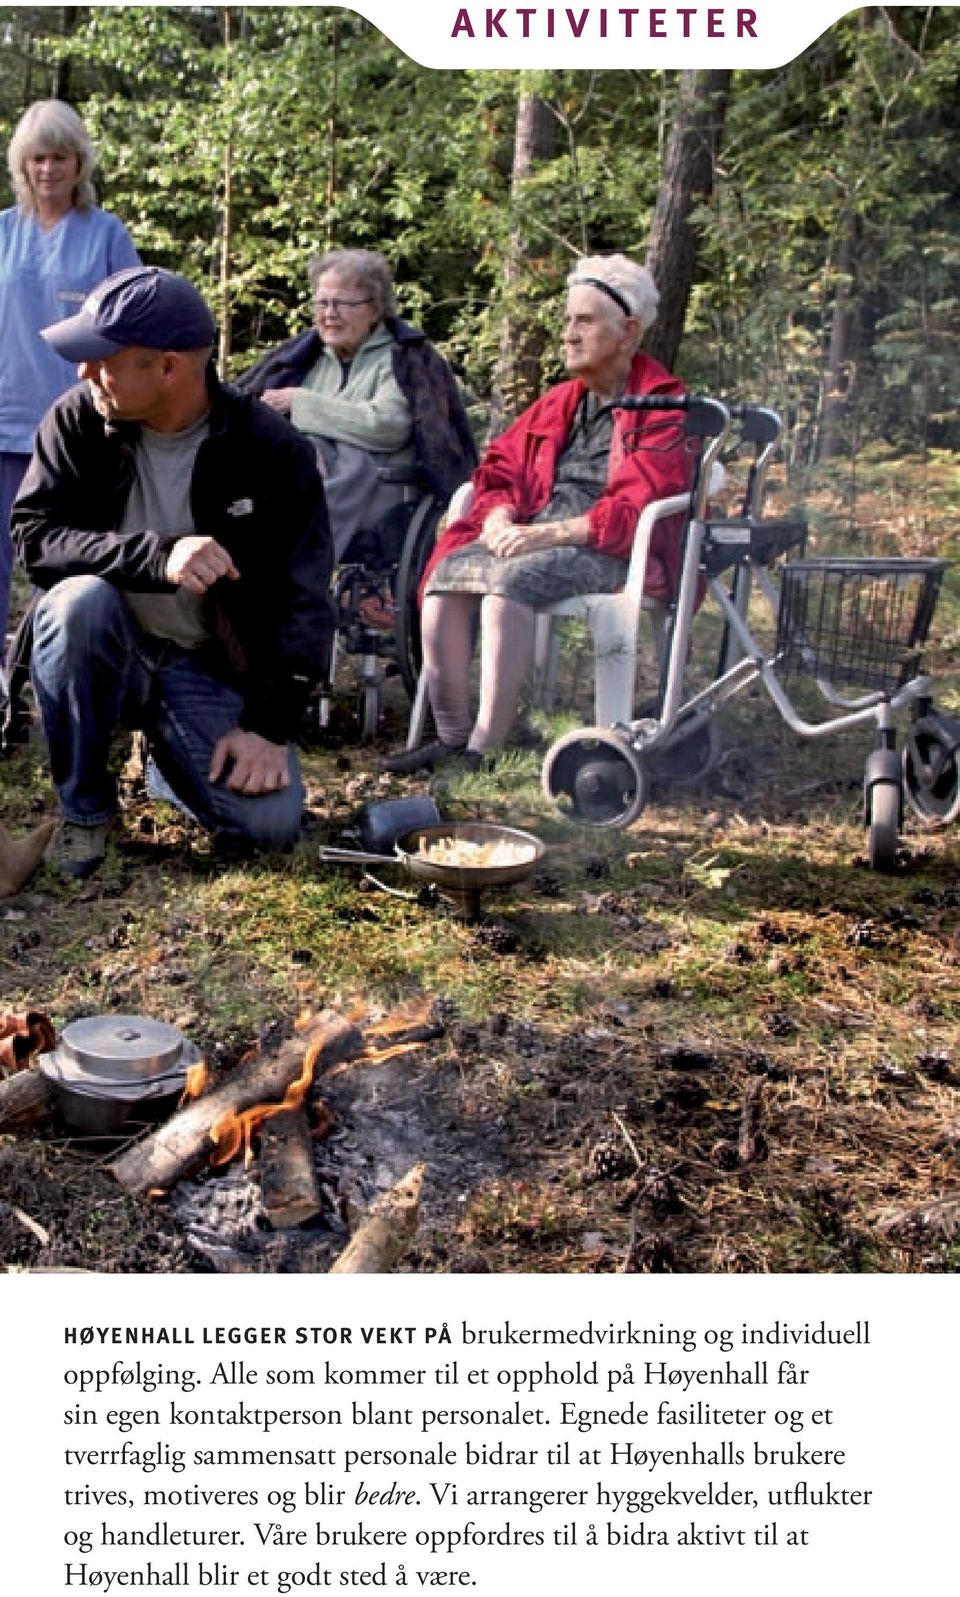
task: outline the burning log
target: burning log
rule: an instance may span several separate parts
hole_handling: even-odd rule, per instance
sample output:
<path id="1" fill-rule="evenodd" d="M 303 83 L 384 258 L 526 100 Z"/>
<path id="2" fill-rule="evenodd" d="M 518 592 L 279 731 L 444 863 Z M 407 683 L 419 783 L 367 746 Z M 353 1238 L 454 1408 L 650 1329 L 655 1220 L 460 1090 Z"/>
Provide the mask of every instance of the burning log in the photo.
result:
<path id="1" fill-rule="evenodd" d="M 123 1153 L 106 1168 L 132 1196 L 145 1196 L 158 1190 L 164 1191 L 211 1156 L 211 1144 L 215 1145 L 212 1163 L 226 1163 L 243 1143 L 253 1117 L 257 1124 L 280 1110 L 299 1107 L 314 1077 L 340 1061 L 364 1051 L 364 1037 L 355 1023 L 332 1011 L 324 1011 L 280 1047 L 276 1055 L 255 1055 L 217 1087 L 178 1110 L 164 1126 Z"/>
<path id="2" fill-rule="evenodd" d="M 329 1273 L 387 1273 L 407 1249 L 417 1229 L 420 1198 L 425 1165 L 421 1163 L 415 1166 L 386 1194 L 374 1203 L 367 1218 L 359 1226 L 347 1246 L 334 1262 Z"/>
<path id="3" fill-rule="evenodd" d="M 52 1091 L 45 1077 L 35 1070 L 28 1068 L 0 1081 L 0 1134 L 27 1129 L 46 1118 L 52 1108 Z"/>
<path id="4" fill-rule="evenodd" d="M 56 818 L 49 818 L 41 823 L 25 837 L 15 840 L 0 821 L 0 898 L 16 895 L 38 867 L 58 823 Z"/>
<path id="5" fill-rule="evenodd" d="M 744 1165 L 763 1160 L 767 1154 L 767 1143 L 761 1128 L 764 1083 L 762 1078 L 756 1078 L 749 1085 L 742 1101 L 741 1114 L 737 1151 L 740 1164 Z"/>
<path id="6" fill-rule="evenodd" d="M 263 1209 L 272 1226 L 276 1229 L 301 1224 L 319 1212 L 321 1205 L 320 1192 L 313 1159 L 313 1141 L 305 1108 L 282 1111 L 266 1121 L 262 1129 L 260 1149 L 260 1174 Z"/>

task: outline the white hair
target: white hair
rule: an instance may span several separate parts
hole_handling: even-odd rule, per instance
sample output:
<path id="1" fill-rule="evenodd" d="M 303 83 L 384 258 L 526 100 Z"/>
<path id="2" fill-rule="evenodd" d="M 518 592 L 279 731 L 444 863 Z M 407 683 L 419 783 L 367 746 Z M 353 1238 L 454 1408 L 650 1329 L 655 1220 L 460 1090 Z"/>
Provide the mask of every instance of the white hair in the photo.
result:
<path id="1" fill-rule="evenodd" d="M 380 252 L 357 248 L 351 249 L 332 250 L 309 260 L 307 270 L 311 288 L 315 293 L 320 278 L 328 272 L 336 272 L 370 294 L 380 316 L 397 316 L 397 310 L 392 273 L 388 261 Z"/>
<path id="2" fill-rule="evenodd" d="M 83 121 L 71 107 L 61 100 L 49 99 L 35 102 L 29 106 L 20 119 L 8 146 L 7 161 L 18 205 L 23 211 L 32 212 L 36 210 L 36 200 L 27 176 L 26 163 L 29 158 L 43 153 L 64 151 L 78 155 L 79 166 L 73 199 L 75 207 L 82 210 L 92 208 L 97 200 L 91 177 L 96 164 L 95 150 Z"/>
<path id="3" fill-rule="evenodd" d="M 567 278 L 567 287 L 593 287 L 604 293 L 614 307 L 618 303 L 629 308 L 625 313 L 636 317 L 640 323 L 641 333 L 646 332 L 655 320 L 659 303 L 659 293 L 649 270 L 621 253 L 607 256 L 581 257 Z"/>

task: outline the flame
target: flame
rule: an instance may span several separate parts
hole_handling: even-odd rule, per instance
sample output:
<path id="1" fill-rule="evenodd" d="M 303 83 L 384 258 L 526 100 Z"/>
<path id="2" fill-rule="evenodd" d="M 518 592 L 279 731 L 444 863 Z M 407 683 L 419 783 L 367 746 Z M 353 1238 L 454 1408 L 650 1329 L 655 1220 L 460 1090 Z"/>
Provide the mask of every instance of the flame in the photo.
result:
<path id="1" fill-rule="evenodd" d="M 213 1167 L 229 1164 L 243 1149 L 247 1163 L 251 1162 L 253 1139 L 264 1122 L 281 1112 L 301 1108 L 313 1082 L 316 1067 L 323 1045 L 322 1039 L 316 1039 L 307 1050 L 299 1077 L 289 1085 L 280 1103 L 259 1103 L 240 1112 L 228 1111 L 212 1126 L 209 1135 L 215 1147 L 210 1162 Z M 367 1027 L 363 1050 L 357 1058 L 325 1072 L 325 1077 L 333 1077 L 359 1063 L 378 1063 L 423 1047 L 423 1038 L 379 1044 L 379 1040 L 402 1036 L 428 1023 L 431 1008 L 428 1001 L 398 1011 Z M 306 1009 L 297 1018 L 294 1030 L 303 1030 L 316 1016 Z M 324 1108 L 324 1118 L 315 1135 L 324 1135 L 333 1123 L 333 1116 Z M 346 1017 L 356 1023 L 363 1019 L 364 1010 L 355 1006 Z"/>
<path id="2" fill-rule="evenodd" d="M 322 1039 L 318 1039 L 307 1049 L 300 1076 L 288 1086 L 280 1103 L 259 1103 L 239 1113 L 230 1110 L 214 1124 L 209 1134 L 216 1148 L 210 1162 L 215 1167 L 231 1162 L 243 1147 L 247 1164 L 252 1160 L 252 1139 L 264 1122 L 282 1111 L 300 1109 L 311 1086 L 317 1061 L 322 1048 Z"/>
<path id="3" fill-rule="evenodd" d="M 358 1058 L 335 1067 L 325 1074 L 329 1077 L 335 1077 L 361 1064 L 378 1064 L 421 1048 L 426 1040 L 425 1036 L 415 1036 L 402 1041 L 378 1043 L 378 1039 L 400 1038 L 429 1026 L 431 1010 L 429 1001 L 413 1004 L 373 1022 L 366 1030 L 364 1050 Z"/>
<path id="4" fill-rule="evenodd" d="M 362 1062 L 369 1063 L 381 1063 L 392 1058 L 417 1050 L 424 1045 L 420 1042 L 412 1041 L 410 1042 L 393 1044 L 379 1049 L 368 1044 L 365 1048 L 362 1057 Z"/>
<path id="5" fill-rule="evenodd" d="M 178 1104 L 178 1108 L 202 1095 L 210 1080 L 210 1073 L 205 1061 L 201 1060 L 187 1069 L 183 1091 Z"/>
<path id="6" fill-rule="evenodd" d="M 392 1036 L 427 1024 L 430 1018 L 431 1006 L 429 1002 L 414 1003 L 374 1022 L 366 1029 L 368 1038 Z"/>

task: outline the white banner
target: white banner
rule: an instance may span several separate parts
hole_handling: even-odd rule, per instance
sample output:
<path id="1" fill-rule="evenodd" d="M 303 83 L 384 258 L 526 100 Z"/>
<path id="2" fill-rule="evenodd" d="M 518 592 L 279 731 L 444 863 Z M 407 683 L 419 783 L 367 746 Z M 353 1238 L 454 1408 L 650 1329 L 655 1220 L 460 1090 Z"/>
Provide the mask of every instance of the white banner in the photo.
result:
<path id="1" fill-rule="evenodd" d="M 757 70 L 777 67 L 795 58 L 841 17 L 856 9 L 839 0 L 809 0 L 801 6 L 778 0 L 748 0 L 747 4 L 623 5 L 616 1 L 578 0 L 572 6 L 538 0 L 529 4 L 460 4 L 455 0 L 367 0 L 351 8 L 368 19 L 415 61 L 430 68 L 543 70 L 567 68 L 640 70 L 733 68 Z"/>

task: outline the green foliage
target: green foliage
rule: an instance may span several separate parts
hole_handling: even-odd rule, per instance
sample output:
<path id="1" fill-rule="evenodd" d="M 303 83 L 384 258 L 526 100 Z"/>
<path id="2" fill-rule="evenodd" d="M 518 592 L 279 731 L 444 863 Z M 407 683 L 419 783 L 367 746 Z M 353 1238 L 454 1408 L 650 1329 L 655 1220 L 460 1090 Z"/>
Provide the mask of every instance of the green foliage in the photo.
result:
<path id="1" fill-rule="evenodd" d="M 675 76 L 656 72 L 432 72 L 421 69 L 357 14 L 328 7 L 116 7 L 0 8 L 0 131 L 9 130 L 29 99 L 51 92 L 59 69 L 93 132 L 101 154 L 104 202 L 126 219 L 145 257 L 186 271 L 222 306 L 229 294 L 236 367 L 306 322 L 306 260 L 318 249 L 355 243 L 384 250 L 396 270 L 403 310 L 464 366 L 474 392 L 487 392 L 499 357 L 502 323 L 545 330 L 544 382 L 561 373 L 558 332 L 563 280 L 577 251 L 643 253 L 674 104 Z M 843 387 L 840 442 L 854 452 L 867 437 L 943 449 L 958 445 L 954 384 L 960 215 L 954 168 L 960 120 L 960 20 L 954 7 L 861 8 L 836 24 L 803 56 L 777 71 L 734 74 L 714 195 L 697 218 L 702 248 L 679 369 L 690 382 L 772 403 L 789 418 L 789 455 L 796 465 L 817 458 L 830 391 Z M 516 108 L 521 91 L 539 94 L 555 118 L 555 151 L 521 185 L 510 187 Z M 837 309 L 849 311 L 851 335 L 842 363 L 830 365 Z M 504 270 L 516 238 L 526 240 L 519 272 Z"/>

